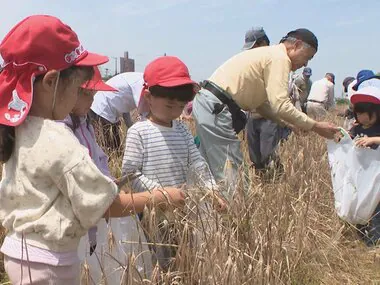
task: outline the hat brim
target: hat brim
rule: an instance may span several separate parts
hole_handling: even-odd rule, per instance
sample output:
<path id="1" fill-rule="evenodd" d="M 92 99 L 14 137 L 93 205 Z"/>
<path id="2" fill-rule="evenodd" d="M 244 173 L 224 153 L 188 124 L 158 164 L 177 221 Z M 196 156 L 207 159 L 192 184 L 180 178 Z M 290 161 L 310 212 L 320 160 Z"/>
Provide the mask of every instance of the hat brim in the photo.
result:
<path id="1" fill-rule="evenodd" d="M 243 50 L 248 50 L 252 49 L 256 42 L 257 41 L 252 41 L 254 42 L 249 42 L 245 43 L 242 49 Z"/>
<path id="2" fill-rule="evenodd" d="M 87 55 L 84 56 L 79 58 L 78 61 L 75 62 L 74 65 L 79 66 L 97 66 L 108 62 L 109 60 L 110 59 L 106 56 L 101 55 L 94 53 L 92 53 L 88 52 Z"/>
<path id="3" fill-rule="evenodd" d="M 107 91 L 116 92 L 120 91 L 108 85 L 104 82 L 101 80 L 97 81 L 90 81 L 86 83 L 83 85 L 82 86 L 83 89 L 99 91 Z"/>
<path id="4" fill-rule="evenodd" d="M 158 84 L 157 85 L 164 87 L 172 87 L 185 85 L 190 84 L 194 85 L 195 88 L 200 89 L 200 88 L 199 84 L 192 80 L 188 78 L 180 78 L 174 79 L 174 78 L 165 82 L 161 82 Z"/>
<path id="5" fill-rule="evenodd" d="M 363 103 L 371 103 L 375 104 L 380 105 L 380 99 L 377 98 L 373 96 L 365 94 L 356 93 L 351 96 L 350 100 L 352 104 Z"/>
<path id="6" fill-rule="evenodd" d="M 361 81 L 357 81 L 357 83 L 351 88 L 356 91 L 357 91 L 359 86 L 359 85 L 368 80 L 373 79 L 375 78 L 380 79 L 380 76 L 376 75 L 374 75 L 370 77 L 365 79 L 366 80 Z"/>

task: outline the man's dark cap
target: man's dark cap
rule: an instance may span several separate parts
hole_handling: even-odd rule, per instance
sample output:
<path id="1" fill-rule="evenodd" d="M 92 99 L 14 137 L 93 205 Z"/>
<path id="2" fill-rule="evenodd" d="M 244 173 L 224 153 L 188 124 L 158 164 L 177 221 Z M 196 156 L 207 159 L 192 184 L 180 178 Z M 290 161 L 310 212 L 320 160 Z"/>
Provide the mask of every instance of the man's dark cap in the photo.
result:
<path id="1" fill-rule="evenodd" d="M 335 84 L 335 75 L 332 73 L 326 73 L 325 76 L 329 76 L 331 79 L 333 84 Z"/>
<path id="2" fill-rule="evenodd" d="M 351 83 L 355 80 L 355 78 L 351 76 L 347 77 L 343 80 L 343 86 L 346 93 L 347 91 L 348 85 Z"/>
<path id="3" fill-rule="evenodd" d="M 316 36 L 310 30 L 303 28 L 299 29 L 297 29 L 289 32 L 286 36 L 281 39 L 280 43 L 284 42 L 286 39 L 291 38 L 295 38 L 304 42 L 305 43 L 309 44 L 312 47 L 317 51 L 318 49 L 318 40 Z"/>

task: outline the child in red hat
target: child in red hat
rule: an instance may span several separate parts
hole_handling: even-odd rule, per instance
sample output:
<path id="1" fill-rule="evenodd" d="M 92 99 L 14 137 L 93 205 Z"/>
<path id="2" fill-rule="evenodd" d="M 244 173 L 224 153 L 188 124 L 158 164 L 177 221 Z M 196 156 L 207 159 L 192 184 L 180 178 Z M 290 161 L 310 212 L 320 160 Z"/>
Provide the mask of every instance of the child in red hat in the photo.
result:
<path id="1" fill-rule="evenodd" d="M 101 219 L 98 224 L 90 229 L 87 236 L 82 237 L 78 252 L 80 260 L 87 264 L 91 278 L 96 284 L 101 283 L 102 279 L 110 284 L 120 283 L 124 270 L 115 260 L 125 260 L 125 257 L 134 254 L 136 257 L 134 261 L 136 268 L 142 276 L 149 276 L 152 270 L 151 255 L 148 246 L 146 246 L 146 239 L 142 229 L 136 226 L 136 216 L 129 216 L 131 217 L 111 218 L 106 223 L 105 219 Z M 99 69 L 94 66 L 94 77 L 79 88 L 77 102 L 71 113 L 67 116 L 63 122 L 71 129 L 81 144 L 88 149 L 90 157 L 102 173 L 113 180 L 108 164 L 109 159 L 97 143 L 94 128 L 91 121 L 88 116 L 96 92 L 103 91 L 118 92 L 118 90 L 103 82 Z M 115 246 L 110 253 L 108 250 L 108 235 L 111 227 L 115 242 Z M 126 236 L 130 237 L 134 237 L 134 241 L 141 240 L 142 244 L 130 245 L 125 245 Z M 100 265 L 98 258 L 102 255 L 102 265 Z"/>
<path id="2" fill-rule="evenodd" d="M 145 206 L 166 201 L 168 196 L 174 204 L 180 206 L 184 201 L 183 193 L 175 188 L 135 194 L 119 194 L 119 187 L 99 170 L 90 157 L 87 149 L 83 148 L 69 128 L 55 120 L 63 120 L 75 106 L 79 88 L 93 76 L 93 67 L 107 62 L 109 58 L 88 52 L 80 43 L 74 31 L 54 16 L 37 15 L 26 18 L 15 26 L 0 43 L 0 53 L 4 61 L 0 74 L 0 159 L 3 163 L 0 197 L 0 219 L 7 232 L 2 248 L 6 271 L 12 284 L 79 284 L 79 266 L 77 251 L 80 238 L 103 217 L 119 217 L 142 211 Z"/>
<path id="3" fill-rule="evenodd" d="M 227 204 L 215 193 L 216 187 L 215 182 L 206 162 L 200 154 L 194 142 L 194 138 L 184 123 L 178 120 L 188 102 L 192 101 L 199 87 L 197 83 L 191 80 L 188 69 L 184 63 L 176 57 L 165 56 L 156 59 L 146 67 L 144 74 L 146 89 L 143 95 L 150 109 L 147 119 L 136 123 L 127 131 L 126 146 L 123 160 L 122 173 L 127 174 L 133 174 L 138 177 L 132 181 L 132 187 L 135 191 L 139 192 L 167 186 L 178 187 L 186 183 L 189 172 L 197 173 L 199 182 L 204 182 L 203 187 L 209 190 L 217 202 L 219 209 L 223 210 Z M 168 269 L 173 252 L 167 247 L 157 247 L 157 258 L 163 269 Z M 156 241 L 162 243 L 168 243 L 168 240 Z"/>

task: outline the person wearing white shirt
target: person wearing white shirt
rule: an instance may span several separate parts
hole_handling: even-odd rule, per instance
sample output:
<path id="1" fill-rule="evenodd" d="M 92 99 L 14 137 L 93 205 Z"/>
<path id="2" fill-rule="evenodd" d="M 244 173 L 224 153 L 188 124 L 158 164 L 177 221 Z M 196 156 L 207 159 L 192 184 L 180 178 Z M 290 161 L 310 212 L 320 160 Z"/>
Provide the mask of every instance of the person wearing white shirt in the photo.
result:
<path id="1" fill-rule="evenodd" d="M 97 129 L 102 131 L 106 148 L 112 151 L 119 150 L 121 145 L 120 132 L 120 126 L 122 119 L 128 128 L 133 124 L 129 113 L 138 108 L 140 114 L 142 111 L 142 105 L 140 101 L 140 98 L 144 82 L 142 73 L 136 72 L 125 72 L 117 75 L 108 80 L 106 84 L 118 90 L 117 92 L 107 91 L 100 91 L 95 94 L 93 103 L 91 107 L 90 116 L 98 127 Z"/>
<path id="2" fill-rule="evenodd" d="M 324 78 L 313 83 L 311 88 L 307 103 L 307 114 L 311 117 L 317 119 L 322 119 L 327 115 L 327 111 L 335 106 L 334 91 L 335 78 L 334 74 L 330 73 L 326 73 Z"/>
<path id="3" fill-rule="evenodd" d="M 311 74 L 312 76 L 312 71 L 310 67 L 305 67 L 302 73 L 297 75 L 293 78 L 292 77 L 291 86 L 291 92 L 292 96 L 294 99 L 298 99 L 297 102 L 293 102 L 293 103 L 297 103 L 301 106 L 298 108 L 301 108 L 302 112 L 306 113 L 306 107 L 307 99 L 309 95 L 312 84 L 312 81 L 310 80 Z"/>

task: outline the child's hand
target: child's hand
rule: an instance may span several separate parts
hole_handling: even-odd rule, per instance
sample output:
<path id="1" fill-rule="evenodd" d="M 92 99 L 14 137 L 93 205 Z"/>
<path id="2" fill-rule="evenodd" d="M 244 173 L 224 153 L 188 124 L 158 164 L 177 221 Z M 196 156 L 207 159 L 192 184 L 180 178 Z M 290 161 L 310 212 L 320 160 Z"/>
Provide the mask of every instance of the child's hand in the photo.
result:
<path id="1" fill-rule="evenodd" d="M 166 187 L 163 189 L 156 189 L 152 191 L 153 193 L 155 203 L 157 203 L 165 208 L 167 208 L 169 204 L 175 207 L 180 208 L 184 207 L 185 203 L 185 194 L 181 189 L 172 187 Z"/>
<path id="2" fill-rule="evenodd" d="M 355 145 L 358 147 L 370 147 L 372 145 L 377 144 L 377 141 L 375 137 L 360 137 L 355 141 Z"/>
<path id="3" fill-rule="evenodd" d="M 216 210 L 221 213 L 226 211 L 228 207 L 228 205 L 225 199 L 220 196 L 217 192 L 210 190 L 209 189 L 208 195 L 210 195 L 211 196 L 213 200 L 213 204 L 216 206 Z"/>
<path id="4" fill-rule="evenodd" d="M 218 195 L 216 194 L 214 194 L 214 201 L 216 204 L 216 210 L 221 213 L 222 213 L 227 211 L 228 205 L 226 201 Z"/>

